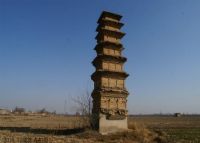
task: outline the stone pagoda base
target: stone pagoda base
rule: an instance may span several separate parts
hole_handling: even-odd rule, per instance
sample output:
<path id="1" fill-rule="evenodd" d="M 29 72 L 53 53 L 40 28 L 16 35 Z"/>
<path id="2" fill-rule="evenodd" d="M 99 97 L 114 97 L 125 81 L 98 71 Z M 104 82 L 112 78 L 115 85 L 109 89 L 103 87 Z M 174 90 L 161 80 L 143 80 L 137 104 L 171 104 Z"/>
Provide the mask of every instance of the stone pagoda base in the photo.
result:
<path id="1" fill-rule="evenodd" d="M 121 120 L 107 120 L 105 115 L 101 114 L 100 116 L 99 123 L 99 133 L 102 133 L 100 134 L 105 135 L 115 133 L 121 132 L 128 131 L 127 120 L 127 116 L 125 119 Z"/>

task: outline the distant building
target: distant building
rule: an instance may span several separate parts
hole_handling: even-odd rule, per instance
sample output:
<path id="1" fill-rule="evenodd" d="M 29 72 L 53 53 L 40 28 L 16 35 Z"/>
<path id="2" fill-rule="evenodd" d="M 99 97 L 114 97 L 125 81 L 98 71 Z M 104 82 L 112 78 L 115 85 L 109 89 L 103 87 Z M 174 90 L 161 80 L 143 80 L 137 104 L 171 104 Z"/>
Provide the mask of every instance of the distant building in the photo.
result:
<path id="1" fill-rule="evenodd" d="M 7 109 L 0 109 L 0 115 L 7 115 L 11 113 L 11 111 Z"/>
<path id="2" fill-rule="evenodd" d="M 25 113 L 25 110 L 26 109 L 17 107 L 12 111 L 17 114 L 21 114 Z"/>
<path id="3" fill-rule="evenodd" d="M 174 113 L 174 116 L 177 117 L 181 117 L 181 113 Z"/>

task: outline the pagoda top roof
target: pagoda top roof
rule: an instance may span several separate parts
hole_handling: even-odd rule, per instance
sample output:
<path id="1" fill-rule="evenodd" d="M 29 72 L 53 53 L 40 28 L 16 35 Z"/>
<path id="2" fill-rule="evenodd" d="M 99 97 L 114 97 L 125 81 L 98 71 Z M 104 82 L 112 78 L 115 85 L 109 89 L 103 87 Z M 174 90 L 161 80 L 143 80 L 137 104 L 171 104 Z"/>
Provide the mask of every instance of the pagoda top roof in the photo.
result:
<path id="1" fill-rule="evenodd" d="M 96 29 L 97 33 L 99 28 L 100 29 L 102 27 L 103 27 L 107 25 L 108 26 L 115 27 L 119 29 L 124 25 L 123 23 L 114 21 L 109 21 L 104 19 L 103 18 L 97 27 Z"/>
<path id="2" fill-rule="evenodd" d="M 106 17 L 109 17 L 115 19 L 119 21 L 122 17 L 121 15 L 114 13 L 109 12 L 107 11 L 103 11 L 98 20 L 98 24 L 101 20 L 102 19 Z"/>
<path id="3" fill-rule="evenodd" d="M 99 24 L 104 24 L 117 25 L 121 27 L 125 24 L 119 21 L 117 22 L 118 21 L 114 21 L 108 20 L 103 18 L 103 20 L 102 18 L 99 22 Z"/>

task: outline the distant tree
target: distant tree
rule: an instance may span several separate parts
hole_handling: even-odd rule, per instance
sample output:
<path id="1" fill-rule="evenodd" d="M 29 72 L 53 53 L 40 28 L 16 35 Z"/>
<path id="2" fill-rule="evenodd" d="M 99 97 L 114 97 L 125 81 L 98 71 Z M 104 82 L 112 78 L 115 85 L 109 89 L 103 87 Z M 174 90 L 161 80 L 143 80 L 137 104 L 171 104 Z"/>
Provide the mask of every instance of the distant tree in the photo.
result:
<path id="1" fill-rule="evenodd" d="M 56 110 L 51 113 L 54 115 L 56 115 Z"/>
<path id="2" fill-rule="evenodd" d="M 43 113 L 50 113 L 44 108 L 43 108 L 37 112 L 40 113 L 42 114 Z"/>
<path id="3" fill-rule="evenodd" d="M 76 116 L 80 116 L 80 113 L 78 112 L 75 113 Z"/>

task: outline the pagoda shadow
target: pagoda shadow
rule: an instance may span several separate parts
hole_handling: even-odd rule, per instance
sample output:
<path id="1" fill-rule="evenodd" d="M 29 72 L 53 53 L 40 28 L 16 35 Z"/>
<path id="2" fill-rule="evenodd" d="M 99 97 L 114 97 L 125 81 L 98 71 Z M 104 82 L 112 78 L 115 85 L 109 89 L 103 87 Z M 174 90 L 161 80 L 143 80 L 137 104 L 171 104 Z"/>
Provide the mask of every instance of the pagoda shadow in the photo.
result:
<path id="1" fill-rule="evenodd" d="M 0 131 L 5 130 L 3 131 L 8 131 L 20 133 L 26 133 L 39 134 L 54 135 L 71 135 L 81 133 L 85 131 L 85 128 L 81 128 L 69 129 L 41 129 L 37 128 L 35 129 L 28 127 L 0 127 Z"/>

